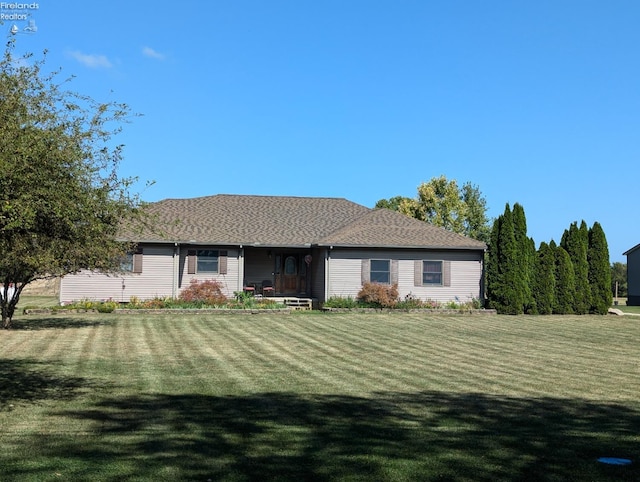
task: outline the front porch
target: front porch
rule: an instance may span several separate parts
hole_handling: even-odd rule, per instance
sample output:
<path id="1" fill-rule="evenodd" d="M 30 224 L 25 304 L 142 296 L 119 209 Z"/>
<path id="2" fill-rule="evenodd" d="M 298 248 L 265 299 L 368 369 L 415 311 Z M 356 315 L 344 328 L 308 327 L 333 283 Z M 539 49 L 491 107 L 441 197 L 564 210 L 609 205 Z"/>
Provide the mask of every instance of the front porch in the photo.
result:
<path id="1" fill-rule="evenodd" d="M 312 258 L 310 249 L 280 248 L 267 248 L 245 247 L 243 259 L 242 281 L 244 291 L 266 298 L 273 298 L 279 301 L 283 299 L 311 299 L 311 269 Z"/>

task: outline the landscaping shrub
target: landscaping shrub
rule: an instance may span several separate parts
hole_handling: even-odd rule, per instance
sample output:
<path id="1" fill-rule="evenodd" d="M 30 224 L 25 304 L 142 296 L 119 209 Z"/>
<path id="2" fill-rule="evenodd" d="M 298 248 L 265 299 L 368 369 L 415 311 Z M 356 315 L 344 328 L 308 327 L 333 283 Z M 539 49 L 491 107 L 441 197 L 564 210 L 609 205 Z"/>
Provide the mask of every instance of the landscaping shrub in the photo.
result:
<path id="1" fill-rule="evenodd" d="M 180 301 L 192 303 L 201 303 L 213 306 L 223 304 L 228 300 L 221 290 L 221 284 L 214 280 L 209 280 L 199 281 L 194 279 L 190 281 L 190 285 L 181 292 L 179 296 Z"/>
<path id="2" fill-rule="evenodd" d="M 398 293 L 397 284 L 391 285 L 377 283 L 365 282 L 357 296 L 357 300 L 374 307 L 383 308 L 392 308 L 397 304 L 399 295 Z"/>
<path id="3" fill-rule="evenodd" d="M 426 305 L 420 298 L 416 298 L 412 296 L 406 296 L 405 299 L 397 302 L 394 307 L 397 309 L 414 309 L 429 308 L 433 307 L 430 305 Z"/>
<path id="4" fill-rule="evenodd" d="M 329 308 L 354 308 L 358 307 L 358 301 L 351 296 L 347 297 L 342 297 L 334 296 L 329 298 L 326 302 L 324 302 L 323 306 Z"/>
<path id="5" fill-rule="evenodd" d="M 118 303 L 117 303 L 113 301 L 105 301 L 107 302 L 103 302 L 96 305 L 96 310 L 101 313 L 111 313 L 118 307 Z"/>

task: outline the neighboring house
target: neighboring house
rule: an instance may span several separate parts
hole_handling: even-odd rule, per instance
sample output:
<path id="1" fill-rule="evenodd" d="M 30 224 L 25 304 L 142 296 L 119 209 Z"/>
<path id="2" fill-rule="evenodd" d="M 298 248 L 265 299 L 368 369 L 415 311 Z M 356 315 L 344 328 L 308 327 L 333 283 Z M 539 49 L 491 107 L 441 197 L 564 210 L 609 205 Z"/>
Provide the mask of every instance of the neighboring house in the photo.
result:
<path id="1" fill-rule="evenodd" d="M 640 306 L 640 243 L 622 254 L 627 256 L 627 305 L 632 306 Z"/>
<path id="2" fill-rule="evenodd" d="M 66 303 L 80 299 L 110 299 L 126 303 L 131 298 L 175 297 L 194 280 L 219 280 L 227 297 L 250 286 L 261 290 L 263 283 L 274 286 L 269 295 L 311 298 L 323 302 L 332 297 L 356 297 L 364 282 L 369 281 L 398 285 L 400 297 L 412 296 L 420 299 L 444 302 L 457 300 L 461 302 L 482 298 L 483 256 L 486 247 L 483 243 L 386 209 L 371 209 L 341 198 L 225 195 L 187 199 L 166 199 L 149 206 L 150 218 L 155 228 L 124 234 L 123 238 L 137 243 L 137 251 L 130 254 L 124 266 L 125 274 L 109 275 L 89 271 L 66 276 L 61 280 L 60 301 Z"/>

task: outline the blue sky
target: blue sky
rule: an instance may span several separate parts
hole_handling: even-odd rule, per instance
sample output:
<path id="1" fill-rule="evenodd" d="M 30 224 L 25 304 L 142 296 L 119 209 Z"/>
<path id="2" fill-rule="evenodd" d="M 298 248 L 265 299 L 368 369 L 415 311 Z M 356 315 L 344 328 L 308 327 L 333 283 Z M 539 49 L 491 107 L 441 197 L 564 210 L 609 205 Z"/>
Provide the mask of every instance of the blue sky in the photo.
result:
<path id="1" fill-rule="evenodd" d="M 18 50 L 38 53 L 48 48 L 48 66 L 76 76 L 70 88 L 99 100 L 123 101 L 142 116 L 126 126 L 117 141 L 126 145 L 122 174 L 156 182 L 141 195 L 147 201 L 224 193 L 344 197 L 370 207 L 378 200 L 398 195 L 415 196 L 417 185 L 439 175 L 477 185 L 486 199 L 491 218 L 503 213 L 505 204 L 521 203 L 526 211 L 529 235 L 538 243 L 559 238 L 573 221 L 600 222 L 608 238 L 611 260 L 627 262 L 622 253 L 640 242 L 640 223 L 636 221 L 640 195 L 640 67 L 638 60 L 640 5 L 636 0 L 572 0 L 531 2 L 452 0 L 291 0 L 107 1 L 43 0 L 28 12 L 37 32 L 24 33 L 28 21 L 4 22 L 5 33 L 16 23 Z"/>

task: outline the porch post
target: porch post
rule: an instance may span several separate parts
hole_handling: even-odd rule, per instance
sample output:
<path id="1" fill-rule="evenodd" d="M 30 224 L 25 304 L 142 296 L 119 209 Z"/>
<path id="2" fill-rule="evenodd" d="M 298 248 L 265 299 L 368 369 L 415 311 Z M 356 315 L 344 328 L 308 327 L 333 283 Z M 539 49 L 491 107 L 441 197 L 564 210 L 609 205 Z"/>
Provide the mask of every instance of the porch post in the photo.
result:
<path id="1" fill-rule="evenodd" d="M 322 302 L 323 302 L 329 299 L 330 287 L 331 289 L 330 282 L 330 276 L 331 252 L 330 254 L 331 247 L 325 249 L 324 255 L 325 261 L 325 271 L 324 290 Z"/>
<path id="2" fill-rule="evenodd" d="M 174 243 L 173 262 L 173 269 L 172 292 L 172 298 L 177 300 L 178 294 L 178 288 L 179 270 L 180 250 L 180 246 L 178 242 Z"/>
<path id="3" fill-rule="evenodd" d="M 238 251 L 238 278 L 237 276 L 238 281 L 238 285 L 236 291 L 242 292 L 244 288 L 244 264 L 245 266 L 244 259 L 244 249 L 241 244 Z"/>

